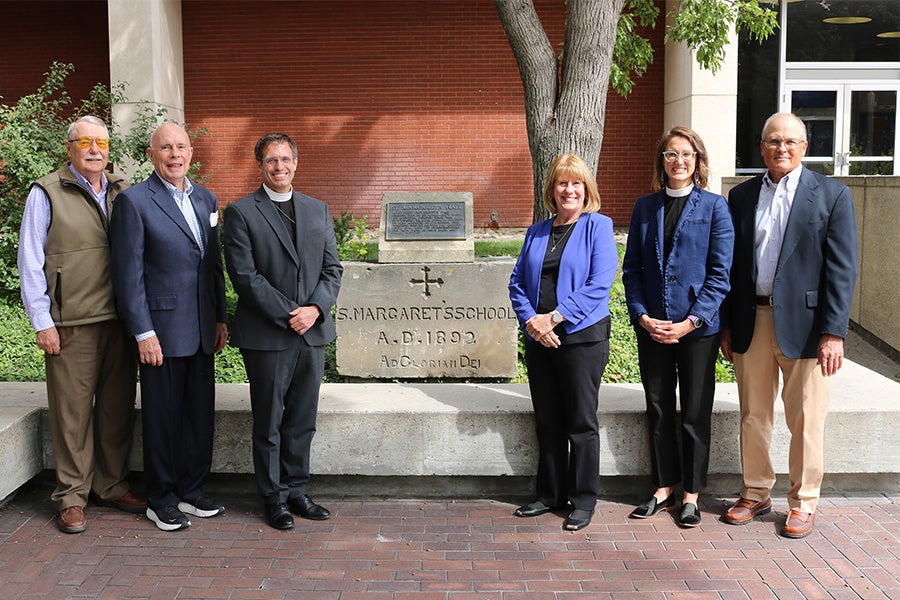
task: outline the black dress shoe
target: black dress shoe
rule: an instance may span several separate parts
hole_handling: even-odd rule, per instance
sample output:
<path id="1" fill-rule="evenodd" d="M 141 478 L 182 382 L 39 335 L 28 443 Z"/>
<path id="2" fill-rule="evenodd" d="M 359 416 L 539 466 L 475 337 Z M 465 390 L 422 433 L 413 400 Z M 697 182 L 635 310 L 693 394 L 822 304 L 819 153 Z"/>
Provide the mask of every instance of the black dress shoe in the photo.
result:
<path id="1" fill-rule="evenodd" d="M 293 527 L 294 523 L 291 513 L 285 503 L 275 503 L 271 504 L 265 504 L 266 516 L 269 525 L 276 529 L 289 529 Z"/>
<path id="2" fill-rule="evenodd" d="M 629 517 L 642 519 L 652 517 L 656 515 L 661 511 L 670 509 L 674 507 L 676 502 L 674 492 L 661 502 L 658 502 L 655 496 L 651 496 L 651 498 L 637 507 L 630 513 Z"/>
<path id="3" fill-rule="evenodd" d="M 566 519 L 564 523 L 564 527 L 566 530 L 575 531 L 579 530 L 589 525 L 593 514 L 593 510 L 578 509 L 574 509 Z"/>
<path id="4" fill-rule="evenodd" d="M 534 502 L 520 507 L 514 512 L 514 516 L 525 517 L 532 517 L 541 515 L 553 510 L 552 507 L 545 505 L 542 501 L 538 500 Z"/>
<path id="5" fill-rule="evenodd" d="M 300 496 L 292 498 L 288 498 L 287 505 L 293 513 L 305 519 L 312 520 L 327 520 L 330 516 L 330 512 L 323 507 L 313 502 L 309 496 L 304 494 Z"/>
<path id="6" fill-rule="evenodd" d="M 697 505 L 693 503 L 684 503 L 682 509 L 678 523 L 683 527 L 696 527 L 700 525 L 701 519 L 700 513 Z"/>

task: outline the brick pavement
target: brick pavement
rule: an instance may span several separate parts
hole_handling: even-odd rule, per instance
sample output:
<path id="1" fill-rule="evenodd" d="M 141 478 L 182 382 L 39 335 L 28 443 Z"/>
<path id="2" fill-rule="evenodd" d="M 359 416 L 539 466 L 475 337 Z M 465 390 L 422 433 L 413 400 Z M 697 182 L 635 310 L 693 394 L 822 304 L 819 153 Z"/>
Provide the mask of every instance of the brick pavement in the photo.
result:
<path id="1" fill-rule="evenodd" d="M 93 506 L 87 509 L 88 531 L 75 536 L 58 532 L 49 503 L 50 483 L 40 476 L 27 485 L 0 512 L 0 596 L 3 600 L 80 598 L 225 599 L 417 600 L 670 599 L 858 599 L 900 598 L 900 495 L 828 495 L 821 500 L 815 533 L 802 540 L 788 540 L 776 535 L 787 509 L 783 498 L 775 498 L 775 511 L 746 526 L 730 526 L 717 521 L 733 498 L 702 496 L 703 525 L 695 530 L 680 530 L 668 513 L 646 521 L 627 520 L 633 498 L 623 501 L 600 500 L 599 514 L 588 529 L 575 533 L 562 531 L 560 514 L 524 519 L 510 515 L 516 505 L 504 499 L 400 500 L 316 497 L 334 514 L 328 522 L 297 521 L 293 531 L 277 531 L 264 524 L 257 499 L 250 493 L 227 497 L 227 514 L 211 519 L 192 518 L 193 526 L 183 532 L 161 533 L 145 518 Z"/>

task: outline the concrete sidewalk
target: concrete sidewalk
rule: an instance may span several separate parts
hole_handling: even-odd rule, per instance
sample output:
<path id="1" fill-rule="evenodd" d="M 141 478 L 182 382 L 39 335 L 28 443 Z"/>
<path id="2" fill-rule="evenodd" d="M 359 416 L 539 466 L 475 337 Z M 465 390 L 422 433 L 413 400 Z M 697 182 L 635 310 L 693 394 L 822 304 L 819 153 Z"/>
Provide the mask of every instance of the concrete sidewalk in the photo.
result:
<path id="1" fill-rule="evenodd" d="M 207 489 L 227 503 L 226 514 L 212 519 L 194 518 L 190 529 L 164 534 L 145 518 L 89 505 L 87 531 L 76 536 L 59 533 L 47 498 L 52 488 L 52 472 L 46 471 L 24 487 L 0 512 L 0 596 L 6 600 L 82 598 L 222 599 L 423 600 L 660 599 L 879 599 L 900 598 L 900 497 L 875 494 L 825 496 L 820 503 L 816 530 L 804 540 L 787 540 L 776 533 L 787 511 L 783 496 L 774 497 L 775 511 L 745 526 L 730 526 L 717 520 L 734 497 L 701 496 L 702 526 L 682 531 L 667 512 L 644 522 L 626 518 L 637 498 L 601 499 L 592 525 L 577 534 L 561 531 L 562 514 L 523 519 L 511 515 L 519 498 L 415 500 L 408 499 L 315 497 L 332 511 L 332 519 L 320 523 L 297 519 L 294 530 L 280 531 L 267 527 L 248 479 L 245 493 L 234 493 L 235 482 L 219 479 Z"/>

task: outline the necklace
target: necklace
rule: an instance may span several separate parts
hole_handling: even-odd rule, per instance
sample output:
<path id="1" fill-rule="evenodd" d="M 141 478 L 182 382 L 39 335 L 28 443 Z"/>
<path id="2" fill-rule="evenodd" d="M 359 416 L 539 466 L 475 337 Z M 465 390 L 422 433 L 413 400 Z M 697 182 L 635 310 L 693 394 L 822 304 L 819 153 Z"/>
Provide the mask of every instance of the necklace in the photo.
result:
<path id="1" fill-rule="evenodd" d="M 272 203 L 276 209 L 282 216 L 293 224 L 296 225 L 295 219 L 290 216 L 287 212 L 280 209 L 277 202 Z"/>
<path id="2" fill-rule="evenodd" d="M 571 232 L 573 228 L 577 223 L 577 220 L 568 226 L 565 232 L 558 240 L 552 239 L 553 243 L 549 252 L 554 253 L 556 249 L 568 236 Z M 551 238 L 555 238 L 555 236 L 551 234 Z"/>

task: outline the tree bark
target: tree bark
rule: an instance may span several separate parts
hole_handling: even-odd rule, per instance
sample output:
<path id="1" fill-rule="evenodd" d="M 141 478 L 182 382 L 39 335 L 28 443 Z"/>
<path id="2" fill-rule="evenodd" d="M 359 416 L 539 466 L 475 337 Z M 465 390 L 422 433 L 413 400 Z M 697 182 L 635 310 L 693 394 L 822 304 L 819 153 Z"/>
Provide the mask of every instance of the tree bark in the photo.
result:
<path id="1" fill-rule="evenodd" d="M 495 0 L 495 5 L 518 66 L 523 85 L 526 114 L 526 125 L 533 168 L 534 194 L 534 223 L 550 216 L 541 200 L 545 176 L 553 159 L 559 154 L 570 153 L 580 155 L 595 174 L 602 143 L 607 93 L 618 19 L 625 0 L 566 0 L 566 29 L 563 55 L 557 57 L 534 8 L 532 0 Z"/>

